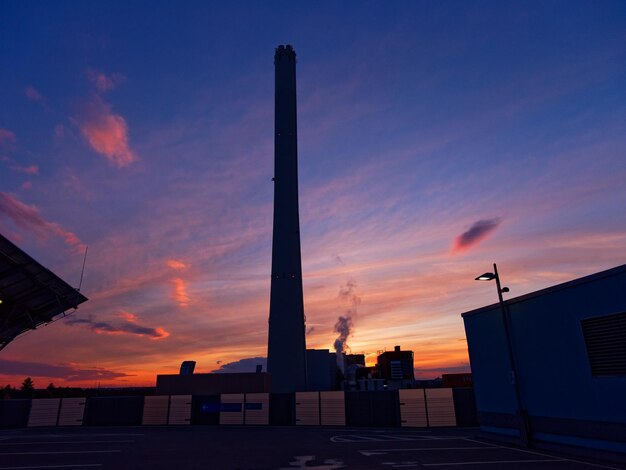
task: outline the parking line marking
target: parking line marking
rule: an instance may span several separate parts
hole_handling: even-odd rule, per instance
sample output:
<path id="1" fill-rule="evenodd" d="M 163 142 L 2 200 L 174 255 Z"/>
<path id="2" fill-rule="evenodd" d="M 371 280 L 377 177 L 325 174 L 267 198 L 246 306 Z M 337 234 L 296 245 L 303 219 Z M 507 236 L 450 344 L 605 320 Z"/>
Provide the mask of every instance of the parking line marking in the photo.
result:
<path id="1" fill-rule="evenodd" d="M 442 447 L 422 448 L 414 448 L 392 449 L 384 449 L 362 450 L 358 451 L 364 455 L 370 453 L 375 453 L 398 452 L 402 452 L 409 451 L 407 452 L 420 451 L 427 451 L 450 450 L 472 450 L 499 449 L 499 447 L 492 446 L 490 447 L 450 447 L 446 448 Z"/>
<path id="2" fill-rule="evenodd" d="M 0 442 L 0 446 L 5 446 L 28 445 L 42 445 L 73 444 L 71 445 L 86 444 L 123 443 L 133 443 L 137 441 L 133 440 L 103 440 L 101 441 L 57 441 L 25 442 Z"/>
<path id="3" fill-rule="evenodd" d="M 30 466 L 8 467 L 0 467 L 0 470 L 16 470 L 37 469 L 60 468 L 68 468 L 91 467 L 99 467 L 103 464 L 68 464 L 66 465 L 58 465 L 36 466 Z"/>
<path id="4" fill-rule="evenodd" d="M 104 453 L 120 453 L 122 450 L 90 450 L 88 451 L 53 451 L 47 452 L 43 451 L 25 452 L 1 452 L 0 455 L 50 455 L 73 454 L 81 454 Z"/>
<path id="5" fill-rule="evenodd" d="M 421 463 L 422 466 L 443 466 L 466 465 L 472 465 L 495 464 L 503 464 L 526 463 L 553 462 L 568 462 L 568 459 L 528 459 L 526 460 L 511 460 L 489 461 L 458 462 L 434 463 L 429 464 Z"/>
<path id="6" fill-rule="evenodd" d="M 620 470 L 619 468 L 607 466 L 605 465 L 592 463 L 570 458 L 564 458 L 560 460 L 565 460 L 585 465 L 601 468 L 612 470 Z M 551 455 L 544 453 L 522 449 L 506 446 L 501 446 L 494 444 L 498 447 L 504 449 L 516 451 L 547 457 L 552 457 Z M 466 441 L 478 443 L 483 443 L 480 441 L 467 438 Z"/>

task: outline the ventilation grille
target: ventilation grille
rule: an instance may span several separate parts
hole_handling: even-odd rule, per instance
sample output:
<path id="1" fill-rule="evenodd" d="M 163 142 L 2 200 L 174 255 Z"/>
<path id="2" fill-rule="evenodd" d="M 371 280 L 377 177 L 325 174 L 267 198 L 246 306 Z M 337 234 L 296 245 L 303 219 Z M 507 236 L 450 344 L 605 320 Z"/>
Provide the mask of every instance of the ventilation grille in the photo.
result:
<path id="1" fill-rule="evenodd" d="M 590 318 L 581 321 L 582 328 L 592 373 L 593 376 L 626 376 L 626 312 L 622 313 Z"/>

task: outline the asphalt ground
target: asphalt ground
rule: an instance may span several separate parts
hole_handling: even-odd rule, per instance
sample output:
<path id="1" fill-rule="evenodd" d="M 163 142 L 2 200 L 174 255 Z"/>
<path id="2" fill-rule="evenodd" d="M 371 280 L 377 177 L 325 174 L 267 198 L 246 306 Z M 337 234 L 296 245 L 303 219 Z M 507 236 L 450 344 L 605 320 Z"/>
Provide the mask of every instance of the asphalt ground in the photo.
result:
<path id="1" fill-rule="evenodd" d="M 382 429 L 362 428 L 239 426 L 216 426 L 96 427 L 64 428 L 25 428 L 0 431 L 0 470 L 16 469 L 209 469 L 272 470 L 301 468 L 322 470 L 343 469 L 388 469 L 409 468 L 439 470 L 500 469 L 578 469 L 583 470 L 626 469 L 626 465 L 572 458 L 557 454 L 502 445 L 477 438 L 478 430 L 454 428 L 425 430 L 404 428 Z"/>

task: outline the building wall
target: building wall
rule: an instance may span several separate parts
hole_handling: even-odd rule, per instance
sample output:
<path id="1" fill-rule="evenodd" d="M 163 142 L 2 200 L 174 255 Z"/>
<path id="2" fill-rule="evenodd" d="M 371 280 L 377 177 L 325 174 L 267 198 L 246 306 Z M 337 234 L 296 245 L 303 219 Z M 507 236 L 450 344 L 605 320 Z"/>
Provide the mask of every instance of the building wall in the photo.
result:
<path id="1" fill-rule="evenodd" d="M 601 440 L 626 442 L 626 376 L 606 377 L 593 377 L 590 366 L 581 324 L 583 319 L 622 312 L 626 312 L 626 265 L 507 301 L 506 306 L 510 314 L 511 340 L 517 371 L 517 377 L 523 409 L 528 413 L 532 435 L 536 439 L 564 441 L 561 437 L 574 435 L 583 445 L 626 451 L 626 445 L 591 442 Z M 517 409 L 515 391 L 511 381 L 509 362 L 501 311 L 498 304 L 463 314 L 466 330 L 478 412 L 483 426 L 491 430 L 513 433 L 517 423 L 513 416 Z"/>
<path id="2" fill-rule="evenodd" d="M 399 346 L 395 346 L 394 351 L 387 351 L 378 356 L 377 362 L 382 378 L 389 380 L 414 380 L 414 358 L 413 351 L 401 350 Z M 394 377 L 392 373 L 392 361 L 398 361 L 400 366 L 402 377 Z"/>
<path id="3" fill-rule="evenodd" d="M 256 393 L 269 392 L 271 388 L 271 376 L 267 373 L 223 373 L 218 374 L 167 375 L 157 375 L 156 395 L 206 395 L 236 393 Z"/>

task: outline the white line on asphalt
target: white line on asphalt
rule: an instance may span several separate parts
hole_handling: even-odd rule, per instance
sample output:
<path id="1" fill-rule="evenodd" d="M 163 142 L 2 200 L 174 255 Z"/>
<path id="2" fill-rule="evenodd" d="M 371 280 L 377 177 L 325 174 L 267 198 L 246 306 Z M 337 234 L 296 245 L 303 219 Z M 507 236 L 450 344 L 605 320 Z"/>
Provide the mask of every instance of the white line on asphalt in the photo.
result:
<path id="1" fill-rule="evenodd" d="M 569 462 L 565 459 L 527 459 L 525 460 L 511 460 L 489 461 L 458 462 L 454 462 L 434 463 L 428 464 L 422 463 L 421 466 L 444 466 L 467 465 L 499 464 L 529 463 L 552 462 Z"/>
<path id="2" fill-rule="evenodd" d="M 16 438 L 23 439 L 38 439 L 47 438 L 51 439 L 58 438 L 93 437 L 121 437 L 142 436 L 146 435 L 142 433 L 75 433 L 67 433 L 63 434 L 35 434 L 31 435 L 21 434 L 17 434 L 9 436 L 4 439 L 12 439 Z"/>
<path id="3" fill-rule="evenodd" d="M 37 469 L 60 468 L 69 468 L 92 467 L 99 467 L 103 464 L 71 464 L 67 465 L 59 465 L 37 466 L 30 466 L 8 467 L 0 467 L 0 470 L 16 470 Z"/>
<path id="4" fill-rule="evenodd" d="M 82 454 L 105 453 L 120 453 L 122 450 L 90 450 L 88 451 L 51 451 L 47 452 L 43 451 L 25 452 L 1 452 L 0 455 L 49 455 L 72 454 Z"/>
<path id="5" fill-rule="evenodd" d="M 44 445 L 73 444 L 77 445 L 84 444 L 98 444 L 121 443 L 133 443 L 137 441 L 133 440 L 103 440 L 101 441 L 56 441 L 24 442 L 0 442 L 0 446 L 32 445 Z"/>
<path id="6" fill-rule="evenodd" d="M 419 448 L 412 448 L 390 449 L 359 450 L 359 452 L 365 455 L 369 453 L 375 453 L 398 452 L 428 451 L 449 450 L 482 450 L 499 449 L 499 447 L 492 446 L 486 447 L 451 447 L 447 448 L 443 447 Z"/>
<path id="7" fill-rule="evenodd" d="M 621 470 L 617 468 L 599 464 L 591 463 L 575 459 L 569 458 L 564 458 L 560 460 L 566 460 L 568 461 L 586 465 L 601 468 L 612 470 Z M 554 457 L 549 454 L 512 447 L 506 446 L 498 446 L 499 448 L 521 452 L 536 455 L 547 457 Z M 483 444 L 483 442 L 467 438 L 466 441 Z"/>

